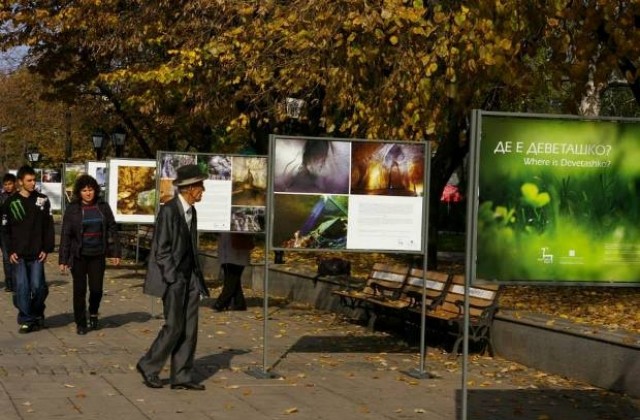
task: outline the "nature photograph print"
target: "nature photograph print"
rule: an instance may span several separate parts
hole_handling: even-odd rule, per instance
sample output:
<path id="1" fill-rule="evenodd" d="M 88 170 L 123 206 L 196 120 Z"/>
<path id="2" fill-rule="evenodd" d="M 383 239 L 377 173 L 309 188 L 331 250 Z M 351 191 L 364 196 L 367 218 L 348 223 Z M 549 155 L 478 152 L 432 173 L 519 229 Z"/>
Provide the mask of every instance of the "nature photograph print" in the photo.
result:
<path id="1" fill-rule="evenodd" d="M 283 194 L 275 194 L 273 202 L 274 209 L 273 224 L 273 248 L 326 249 L 345 249 L 347 236 L 348 206 L 348 196 L 340 195 Z"/>
<path id="2" fill-rule="evenodd" d="M 479 126 L 480 138 L 477 149 L 479 157 L 478 184 L 479 197 L 476 244 L 477 277 L 488 281 L 539 283 L 547 284 L 569 282 L 587 284 L 638 283 L 638 267 L 640 262 L 640 185 L 640 146 L 637 140 L 640 136 L 640 120 L 590 120 L 558 117 L 552 118 L 491 115 L 482 115 Z"/>

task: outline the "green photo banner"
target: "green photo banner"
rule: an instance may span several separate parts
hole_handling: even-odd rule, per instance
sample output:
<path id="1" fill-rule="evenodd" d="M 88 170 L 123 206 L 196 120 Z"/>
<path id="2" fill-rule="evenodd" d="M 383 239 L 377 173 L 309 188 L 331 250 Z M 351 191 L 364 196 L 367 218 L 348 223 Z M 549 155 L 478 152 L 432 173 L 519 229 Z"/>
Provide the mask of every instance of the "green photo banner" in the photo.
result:
<path id="1" fill-rule="evenodd" d="M 553 283 L 573 283 L 602 285 L 639 283 L 640 277 L 640 120 L 596 120 L 554 116 L 484 113 L 476 113 L 475 173 L 479 197 L 475 205 L 475 256 L 477 278 L 500 282 Z"/>

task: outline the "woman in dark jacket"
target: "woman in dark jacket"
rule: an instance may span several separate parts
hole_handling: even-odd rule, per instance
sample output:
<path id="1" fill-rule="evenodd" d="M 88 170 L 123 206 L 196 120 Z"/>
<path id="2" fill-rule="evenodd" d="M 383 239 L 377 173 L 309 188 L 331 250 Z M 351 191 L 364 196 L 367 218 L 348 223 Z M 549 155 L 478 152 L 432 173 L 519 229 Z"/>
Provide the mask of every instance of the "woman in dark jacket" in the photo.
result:
<path id="1" fill-rule="evenodd" d="M 112 258 L 115 265 L 119 265 L 121 254 L 118 237 L 117 227 L 113 213 L 110 207 L 106 202 L 99 200 L 100 187 L 95 179 L 89 175 L 81 175 L 74 184 L 72 201 L 65 210 L 62 226 L 61 239 L 59 250 L 59 265 L 62 272 L 71 271 L 73 282 L 73 300 L 74 316 L 77 327 L 77 334 L 82 335 L 87 333 L 86 301 L 87 283 L 89 287 L 89 327 L 94 330 L 98 328 L 98 312 L 103 293 L 103 283 L 106 264 L 106 258 Z"/>

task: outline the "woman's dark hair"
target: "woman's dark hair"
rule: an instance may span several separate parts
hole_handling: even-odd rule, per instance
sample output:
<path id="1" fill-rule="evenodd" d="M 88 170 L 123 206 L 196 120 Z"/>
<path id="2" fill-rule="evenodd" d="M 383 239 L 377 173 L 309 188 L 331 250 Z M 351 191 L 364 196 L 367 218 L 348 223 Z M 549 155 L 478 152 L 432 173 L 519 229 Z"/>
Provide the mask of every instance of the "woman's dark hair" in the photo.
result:
<path id="1" fill-rule="evenodd" d="M 74 201 L 81 201 L 80 193 L 84 188 L 89 187 L 95 191 L 94 202 L 97 201 L 99 195 L 101 191 L 98 183 L 95 178 L 87 174 L 83 174 L 76 179 L 73 190 L 72 196 Z"/>

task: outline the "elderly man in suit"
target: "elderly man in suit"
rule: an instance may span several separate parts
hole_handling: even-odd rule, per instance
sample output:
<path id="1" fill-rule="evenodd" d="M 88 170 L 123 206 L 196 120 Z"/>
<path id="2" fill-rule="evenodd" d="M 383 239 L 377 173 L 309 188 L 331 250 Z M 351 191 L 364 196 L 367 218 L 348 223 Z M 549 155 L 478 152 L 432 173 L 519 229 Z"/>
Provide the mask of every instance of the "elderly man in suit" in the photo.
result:
<path id="1" fill-rule="evenodd" d="M 197 339 L 199 302 L 201 297 L 210 295 L 205 285 L 197 251 L 197 222 L 196 211 L 193 205 L 201 200 L 204 189 L 203 180 L 207 178 L 196 165 L 185 165 L 177 169 L 177 177 L 173 182 L 179 193 L 162 206 L 158 214 L 150 254 L 144 288 L 144 293 L 163 298 L 165 322 L 157 337 L 147 352 L 139 361 L 136 367 L 146 385 L 152 388 L 160 388 L 164 386 L 158 376 L 166 362 L 170 357 L 170 379 L 171 389 L 204 390 L 204 385 L 195 382 L 192 376 Z"/>

